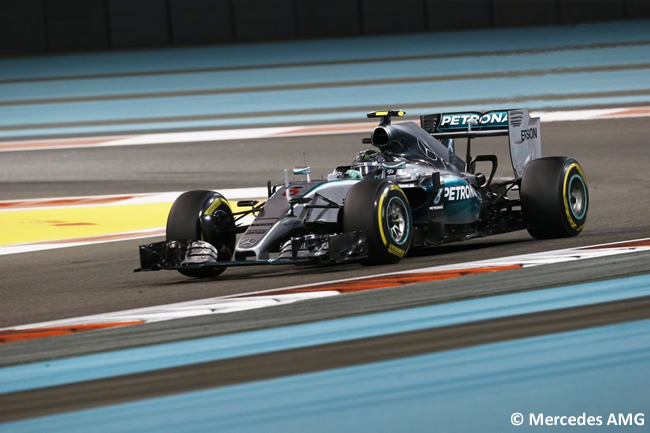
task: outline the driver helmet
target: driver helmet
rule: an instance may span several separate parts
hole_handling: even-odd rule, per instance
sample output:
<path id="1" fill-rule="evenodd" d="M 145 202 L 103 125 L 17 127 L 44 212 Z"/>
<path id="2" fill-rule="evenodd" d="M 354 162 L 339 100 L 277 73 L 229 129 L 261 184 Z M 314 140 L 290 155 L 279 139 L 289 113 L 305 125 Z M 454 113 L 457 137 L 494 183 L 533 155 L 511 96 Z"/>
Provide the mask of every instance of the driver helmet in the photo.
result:
<path id="1" fill-rule="evenodd" d="M 374 162 L 379 162 L 380 153 L 378 151 L 371 149 L 367 149 L 359 152 L 356 156 L 354 160 L 352 165 L 355 165 Z"/>
<path id="2" fill-rule="evenodd" d="M 371 149 L 367 149 L 359 152 L 356 156 L 351 166 L 352 170 L 359 172 L 361 176 L 365 176 L 373 173 L 379 168 L 381 164 L 382 157 L 381 153 L 375 150 Z"/>

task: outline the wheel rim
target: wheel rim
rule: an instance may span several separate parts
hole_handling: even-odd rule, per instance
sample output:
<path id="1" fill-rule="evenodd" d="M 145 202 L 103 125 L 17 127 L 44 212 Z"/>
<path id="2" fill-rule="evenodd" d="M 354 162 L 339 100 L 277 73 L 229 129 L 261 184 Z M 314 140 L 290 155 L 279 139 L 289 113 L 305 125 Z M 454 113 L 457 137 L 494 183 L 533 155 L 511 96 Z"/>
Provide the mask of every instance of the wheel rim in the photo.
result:
<path id="1" fill-rule="evenodd" d="M 583 180 L 578 174 L 574 174 L 571 178 L 569 184 L 569 203 L 571 211 L 574 217 L 579 220 L 583 218 L 585 215 L 587 207 L 587 201 L 586 188 Z"/>
<path id="2" fill-rule="evenodd" d="M 406 240 L 408 236 L 408 217 L 406 210 L 402 201 L 396 197 L 393 197 L 389 202 L 387 208 L 387 215 L 386 217 L 388 229 L 392 240 L 399 245 L 403 244 Z"/>

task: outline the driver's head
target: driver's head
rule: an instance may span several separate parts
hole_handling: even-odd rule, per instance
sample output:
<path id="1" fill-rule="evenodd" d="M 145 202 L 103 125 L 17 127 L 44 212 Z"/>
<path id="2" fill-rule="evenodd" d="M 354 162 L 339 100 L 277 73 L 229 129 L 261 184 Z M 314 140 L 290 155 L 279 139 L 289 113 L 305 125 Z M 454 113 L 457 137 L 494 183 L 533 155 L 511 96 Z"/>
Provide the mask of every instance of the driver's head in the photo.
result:
<path id="1" fill-rule="evenodd" d="M 353 162 L 353 165 L 356 164 L 376 161 L 380 155 L 378 151 L 371 149 L 367 149 L 359 152 L 356 156 Z"/>

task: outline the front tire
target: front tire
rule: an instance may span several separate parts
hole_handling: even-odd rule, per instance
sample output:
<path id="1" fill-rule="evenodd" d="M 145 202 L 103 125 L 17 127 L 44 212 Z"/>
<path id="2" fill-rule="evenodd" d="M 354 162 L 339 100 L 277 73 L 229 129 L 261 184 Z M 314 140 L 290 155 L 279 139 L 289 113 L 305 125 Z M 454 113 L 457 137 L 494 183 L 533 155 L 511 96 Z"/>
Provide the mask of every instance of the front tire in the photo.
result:
<path id="1" fill-rule="evenodd" d="M 520 196 L 523 213 L 530 235 L 539 239 L 570 237 L 578 235 L 583 229 L 586 221 L 589 201 L 588 187 L 584 173 L 580 165 L 575 159 L 564 157 L 549 157 L 532 160 L 526 168 L 522 177 Z"/>
<path id="2" fill-rule="evenodd" d="M 371 265 L 397 263 L 409 250 L 412 239 L 412 217 L 407 198 L 401 188 L 394 183 L 384 180 L 366 180 L 358 183 L 351 188 L 347 194 L 343 211 L 342 223 L 344 232 L 361 231 L 367 235 L 368 258 L 363 260 L 362 264 Z"/>
<path id="3" fill-rule="evenodd" d="M 168 217 L 166 231 L 166 240 L 202 240 L 214 246 L 218 252 L 218 261 L 230 261 L 235 248 L 236 235 L 233 230 L 235 226 L 232 211 L 227 200 L 220 194 L 213 191 L 196 190 L 186 192 L 180 195 L 173 204 Z M 181 269 L 177 271 L 186 276 L 198 278 L 209 278 L 218 276 L 225 271 L 226 266 L 192 269 Z"/>

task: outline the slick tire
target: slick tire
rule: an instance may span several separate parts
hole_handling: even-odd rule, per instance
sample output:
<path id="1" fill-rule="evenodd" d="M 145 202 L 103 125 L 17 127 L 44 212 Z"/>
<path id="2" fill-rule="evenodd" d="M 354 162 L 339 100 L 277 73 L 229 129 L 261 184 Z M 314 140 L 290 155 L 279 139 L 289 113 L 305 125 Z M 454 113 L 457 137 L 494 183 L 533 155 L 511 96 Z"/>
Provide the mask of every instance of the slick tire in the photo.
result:
<path id="1" fill-rule="evenodd" d="M 218 261 L 227 261 L 231 259 L 235 248 L 236 234 L 231 230 L 235 227 L 232 211 L 227 200 L 220 194 L 213 191 L 197 190 L 186 192 L 179 196 L 173 204 L 168 217 L 166 229 L 166 240 L 202 240 L 213 245 L 218 250 Z M 195 269 L 178 269 L 180 273 L 186 276 L 198 278 L 208 278 L 215 277 L 224 272 L 226 266 Z"/>
<path id="2" fill-rule="evenodd" d="M 360 262 L 365 265 L 373 265 L 397 263 L 409 250 L 412 240 L 412 217 L 410 207 L 407 199 L 401 188 L 392 182 L 384 180 L 366 180 L 358 183 L 349 190 L 346 197 L 343 212 L 342 223 L 344 232 L 363 231 L 367 237 L 368 257 Z"/>
<path id="3" fill-rule="evenodd" d="M 575 159 L 564 157 L 548 157 L 532 160 L 526 168 L 522 177 L 520 194 L 523 213 L 530 235 L 539 239 L 570 237 L 578 235 L 583 229 L 587 218 L 589 199 L 587 182 L 583 171 L 580 165 Z"/>

